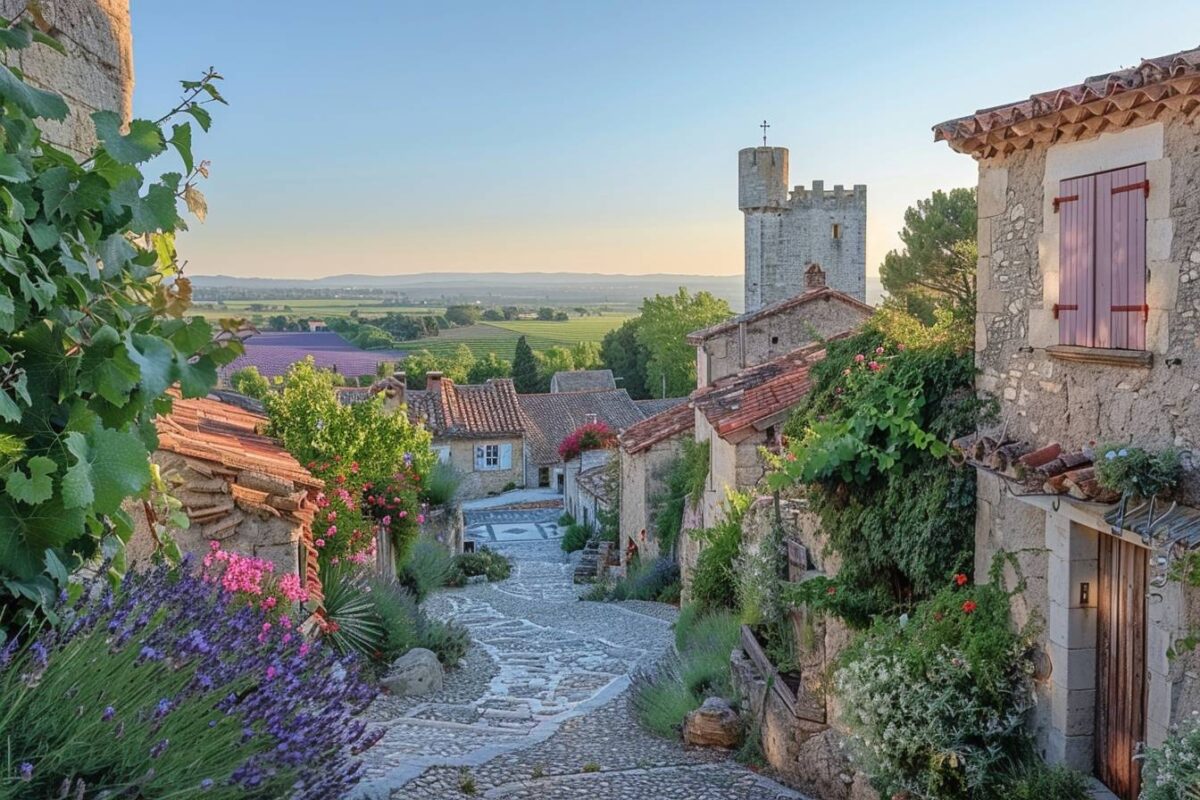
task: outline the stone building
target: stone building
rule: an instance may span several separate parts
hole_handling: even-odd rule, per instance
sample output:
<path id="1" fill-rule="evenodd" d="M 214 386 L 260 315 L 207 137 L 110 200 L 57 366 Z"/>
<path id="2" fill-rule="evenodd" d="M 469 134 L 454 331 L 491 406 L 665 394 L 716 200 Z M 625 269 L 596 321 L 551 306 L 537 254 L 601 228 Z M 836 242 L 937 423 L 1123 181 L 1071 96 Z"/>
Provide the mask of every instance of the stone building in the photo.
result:
<path id="1" fill-rule="evenodd" d="M 822 181 L 813 181 L 810 190 L 798 185 L 788 194 L 788 149 L 766 146 L 742 149 L 739 153 L 739 206 L 745 216 L 745 310 L 750 311 L 797 294 L 804 285 L 804 272 L 812 263 L 820 264 L 828 273 L 830 286 L 861 301 L 865 300 L 866 185 L 855 185 L 850 191 L 839 185 L 827 191 Z"/>
<path id="2" fill-rule="evenodd" d="M 155 420 L 160 445 L 150 457 L 191 522 L 188 528 L 167 530 L 184 552 L 207 553 L 210 541 L 219 541 L 225 550 L 265 559 L 275 564 L 276 574 L 297 573 L 303 578 L 312 602 L 319 603 L 322 597 L 316 550 L 312 537 L 312 522 L 317 510 L 316 496 L 324 483 L 310 474 L 277 441 L 260 433 L 268 422 L 265 417 L 214 399 L 176 399 L 171 413 Z M 157 545 L 152 506 L 131 498 L 125 505 L 135 522 L 135 531 L 126 550 L 131 562 L 146 561 Z"/>
<path id="3" fill-rule="evenodd" d="M 554 487 L 560 491 L 564 490 L 564 463 L 558 452 L 559 445 L 567 436 L 588 423 L 604 423 L 615 435 L 643 419 L 645 415 L 625 389 L 614 389 L 519 395 L 518 400 L 527 423 L 528 456 L 525 467 L 525 485 L 532 487 Z"/>
<path id="4" fill-rule="evenodd" d="M 65 55 L 37 43 L 21 51 L 7 51 L 5 63 L 22 71 L 30 84 L 63 95 L 69 109 L 68 117 L 62 121 L 43 120 L 38 123 L 49 141 L 81 158 L 89 155 L 97 140 L 91 114 L 99 110 L 115 111 L 127 120 L 131 117 L 134 80 L 129 0 L 43 0 L 40 5 L 43 17 L 50 27 L 48 33 L 63 43 Z M 28 5 L 24 0 L 0 0 L 0 15 L 12 19 Z"/>
<path id="5" fill-rule="evenodd" d="M 612 499 L 606 480 L 610 463 L 616 450 L 603 448 L 585 451 L 564 465 L 564 510 L 583 526 L 595 529 L 599 527 L 598 513 L 607 509 Z"/>
<path id="6" fill-rule="evenodd" d="M 403 372 L 376 384 L 371 390 L 386 392 L 388 404 L 406 405 L 410 418 L 425 425 L 433 437 L 433 447 L 441 461 L 455 468 L 463 478 L 459 499 L 472 499 L 503 491 L 507 488 L 523 487 L 526 455 L 525 438 L 528 425 L 520 406 L 511 379 L 491 379 L 480 385 L 458 385 L 438 372 L 428 372 L 426 379 L 426 390 L 405 391 Z"/>
<path id="7" fill-rule="evenodd" d="M 1012 455 L 1025 459 L 1022 482 L 996 473 L 1003 464 L 978 441 L 979 495 L 976 537 L 976 573 L 983 576 L 998 550 L 1016 554 L 1029 587 L 1013 603 L 1019 622 L 1036 616 L 1044 621 L 1035 727 L 1042 756 L 1096 774 L 1122 799 L 1137 796 L 1139 766 L 1131 760 L 1138 742 L 1160 745 L 1172 724 L 1200 707 L 1200 684 L 1194 651 L 1169 659 L 1168 651 L 1197 621 L 1190 591 L 1162 573 L 1169 561 L 1162 539 L 1180 532 L 1194 512 L 1180 507 L 1169 518 L 1152 522 L 1143 511 L 1119 518 L 1087 491 L 1055 495 L 1057 472 L 1031 488 L 1028 474 L 1046 454 L 1061 452 L 1080 469 L 1062 479 L 1084 489 L 1089 485 L 1087 462 L 1098 442 L 1128 443 L 1149 449 L 1181 447 L 1187 463 L 1200 431 L 1200 362 L 1195 358 L 1200 335 L 1200 49 L 1142 61 L 1139 65 L 939 124 L 934 138 L 978 159 L 979 247 L 977 341 L 978 388 L 999 397 L 1004 427 L 998 438 L 1015 443 Z M 1183 485 L 1181 502 L 1196 504 L 1195 473 Z"/>
<path id="8" fill-rule="evenodd" d="M 596 391 L 615 390 L 617 386 L 612 371 L 608 369 L 596 369 L 594 370 L 583 370 L 561 371 L 554 373 L 550 382 L 550 393 L 556 393 L 582 391 Z"/>
<path id="9" fill-rule="evenodd" d="M 826 286 L 826 274 L 818 264 L 811 264 L 804 273 L 804 290 L 793 296 L 745 313 L 688 335 L 688 342 L 697 348 L 697 387 L 703 387 L 743 369 L 786 355 L 800 347 L 859 326 L 874 312 L 872 307 L 849 295 Z"/>
<path id="10" fill-rule="evenodd" d="M 693 438 L 695 426 L 695 411 L 685 400 L 630 427 L 619 436 L 620 460 L 620 553 L 627 553 L 632 539 L 643 558 L 658 558 L 661 554 L 653 521 L 660 506 L 668 472 L 672 463 L 682 454 L 683 440 Z"/>

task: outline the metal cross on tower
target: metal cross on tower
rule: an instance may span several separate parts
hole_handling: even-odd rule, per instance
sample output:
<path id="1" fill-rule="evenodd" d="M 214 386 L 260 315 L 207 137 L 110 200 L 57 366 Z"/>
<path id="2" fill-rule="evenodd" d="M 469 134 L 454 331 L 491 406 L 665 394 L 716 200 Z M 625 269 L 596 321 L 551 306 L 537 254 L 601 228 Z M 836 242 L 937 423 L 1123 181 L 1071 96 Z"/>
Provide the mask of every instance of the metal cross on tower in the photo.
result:
<path id="1" fill-rule="evenodd" d="M 767 130 L 770 126 L 765 119 L 760 126 L 763 131 L 763 146 L 765 147 L 767 144 Z"/>

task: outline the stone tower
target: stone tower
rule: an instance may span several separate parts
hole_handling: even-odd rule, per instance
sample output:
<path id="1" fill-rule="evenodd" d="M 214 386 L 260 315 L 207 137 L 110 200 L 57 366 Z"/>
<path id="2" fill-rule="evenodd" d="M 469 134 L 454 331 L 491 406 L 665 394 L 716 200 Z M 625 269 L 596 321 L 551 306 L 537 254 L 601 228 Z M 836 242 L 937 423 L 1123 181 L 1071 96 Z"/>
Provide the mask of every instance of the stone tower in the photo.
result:
<path id="1" fill-rule="evenodd" d="M 765 147 L 743 148 L 739 153 L 739 206 L 745 215 L 745 310 L 750 311 L 772 302 L 788 298 L 805 290 L 805 272 L 813 263 L 820 266 L 830 287 L 865 301 L 866 185 L 856 185 L 848 192 L 841 184 L 827 191 L 822 181 L 813 181 L 811 189 L 798 186 L 788 192 L 788 151 L 785 147 Z"/>

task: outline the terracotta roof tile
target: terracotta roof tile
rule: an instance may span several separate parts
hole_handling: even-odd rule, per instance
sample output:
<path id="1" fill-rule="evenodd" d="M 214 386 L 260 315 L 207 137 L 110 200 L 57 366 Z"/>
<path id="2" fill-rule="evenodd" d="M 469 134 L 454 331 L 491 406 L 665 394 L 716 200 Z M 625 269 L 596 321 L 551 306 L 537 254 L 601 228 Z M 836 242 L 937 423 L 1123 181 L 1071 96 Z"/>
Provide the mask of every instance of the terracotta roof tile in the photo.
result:
<path id="1" fill-rule="evenodd" d="M 682 402 L 656 414 L 649 416 L 644 420 L 629 427 L 620 436 L 620 446 L 625 452 L 632 453 L 641 452 L 660 442 L 693 431 L 695 424 L 695 411 L 685 397 Z"/>
<path id="2" fill-rule="evenodd" d="M 564 438 L 589 421 L 592 416 L 618 433 L 641 421 L 645 417 L 624 388 L 617 390 L 518 395 L 520 406 L 529 424 L 527 432 L 529 456 L 533 463 L 540 465 L 559 463 L 558 447 Z"/>
<path id="3" fill-rule="evenodd" d="M 782 313 L 818 300 L 841 302 L 864 313 L 864 318 L 875 311 L 873 307 L 851 296 L 828 287 L 821 287 L 808 290 L 788 298 L 768 304 L 756 310 L 739 315 L 709 327 L 688 334 L 687 339 L 690 344 L 697 345 L 718 334 L 737 329 L 739 325 L 751 323 Z"/>
<path id="4" fill-rule="evenodd" d="M 1193 49 L 1144 60 L 1136 67 L 1093 76 L 1078 84 L 1036 94 L 1024 100 L 977 111 L 973 114 L 940 123 L 933 128 L 935 141 L 946 141 L 954 150 L 982 158 L 1006 154 L 1041 144 L 1091 137 L 1103 132 L 1154 121 L 1167 109 L 1193 115 L 1200 104 L 1200 49 Z"/>
<path id="5" fill-rule="evenodd" d="M 811 365 L 825 357 L 825 345 L 821 343 L 798 349 L 786 355 L 728 376 L 707 387 L 697 390 L 692 397 L 693 404 L 704 416 L 721 438 L 738 440 L 738 434 L 784 412 L 798 404 L 811 388 L 809 372 Z"/>
<path id="6" fill-rule="evenodd" d="M 481 385 L 457 385 L 445 377 L 429 382 L 426 391 L 406 391 L 405 400 L 411 417 L 422 420 L 435 436 L 468 438 L 491 435 L 522 435 L 528 426 L 511 379 L 492 379 Z"/>

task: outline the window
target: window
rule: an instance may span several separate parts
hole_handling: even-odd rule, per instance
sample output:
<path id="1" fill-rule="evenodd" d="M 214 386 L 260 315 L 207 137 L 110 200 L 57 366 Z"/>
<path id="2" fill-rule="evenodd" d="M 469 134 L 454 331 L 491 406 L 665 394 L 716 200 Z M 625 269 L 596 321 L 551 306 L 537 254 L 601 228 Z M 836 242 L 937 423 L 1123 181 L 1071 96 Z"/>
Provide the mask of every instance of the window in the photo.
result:
<path id="1" fill-rule="evenodd" d="M 511 469 L 512 457 L 512 444 L 484 444 L 475 447 L 475 453 L 474 466 L 476 471 L 491 471 Z"/>
<path id="2" fill-rule="evenodd" d="M 449 463 L 451 458 L 450 449 L 448 446 L 434 446 L 433 449 L 437 457 L 438 462 L 444 464 Z"/>
<path id="3" fill-rule="evenodd" d="M 550 487 L 550 469 L 546 467 L 542 467 L 538 469 L 538 487 Z"/>
<path id="4" fill-rule="evenodd" d="M 1144 164 L 1116 170 L 1063 180 L 1053 204 L 1060 226 L 1059 266 L 1059 301 L 1052 307 L 1059 324 L 1059 344 L 1098 348 L 1145 350 L 1148 309 L 1146 302 L 1146 200 L 1150 189 Z"/>
<path id="5" fill-rule="evenodd" d="M 832 223 L 832 238 L 836 240 L 841 238 L 841 226 L 837 223 Z"/>

